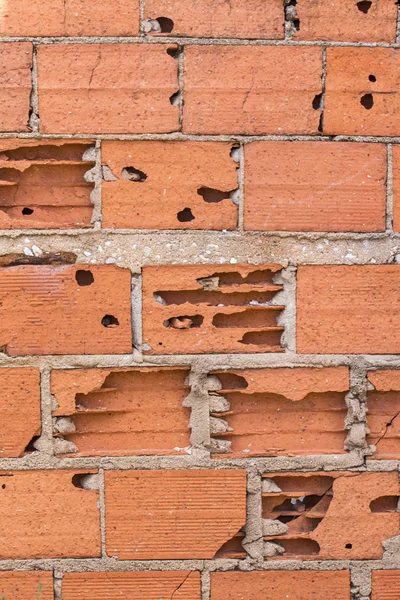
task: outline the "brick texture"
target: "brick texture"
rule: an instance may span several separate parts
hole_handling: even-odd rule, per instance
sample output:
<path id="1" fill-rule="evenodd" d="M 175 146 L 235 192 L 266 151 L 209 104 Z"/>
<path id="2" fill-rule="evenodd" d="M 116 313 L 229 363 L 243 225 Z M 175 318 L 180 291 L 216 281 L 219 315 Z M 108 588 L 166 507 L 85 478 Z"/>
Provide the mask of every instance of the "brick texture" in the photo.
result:
<path id="1" fill-rule="evenodd" d="M 31 83 L 32 53 L 32 44 L 23 42 L 21 43 L 0 43 L 0 67 L 1 71 L 0 78 L 0 132 L 8 132 L 12 131 L 21 132 L 26 132 L 30 130 L 28 123 L 29 118 Z"/>
<path id="2" fill-rule="evenodd" d="M 0 573 L 0 590 L 1 596 L 4 600 L 21 598 L 37 598 L 41 600 L 54 600 L 52 573 L 47 571 L 36 572 L 32 571 L 18 572 L 10 572 L 4 571 Z"/>
<path id="3" fill-rule="evenodd" d="M 368 442 L 375 446 L 375 451 L 371 458 L 376 459 L 398 459 L 400 456 L 400 424 L 399 420 L 400 406 L 400 371 L 394 370 L 380 370 L 368 372 L 368 380 L 370 387 L 368 394 L 368 424 L 370 432 L 368 438 Z"/>
<path id="4" fill-rule="evenodd" d="M 400 570 L 392 570 L 378 571 L 380 570 L 372 572 L 372 600 L 391 600 L 397 597 L 400 593 Z"/>

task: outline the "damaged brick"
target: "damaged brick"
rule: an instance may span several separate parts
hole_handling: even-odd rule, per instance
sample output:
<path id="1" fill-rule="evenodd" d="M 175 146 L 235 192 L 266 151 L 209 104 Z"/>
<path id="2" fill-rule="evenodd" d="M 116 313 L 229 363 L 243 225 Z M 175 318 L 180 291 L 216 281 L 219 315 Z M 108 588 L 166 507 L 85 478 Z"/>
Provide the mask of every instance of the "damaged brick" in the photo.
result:
<path id="1" fill-rule="evenodd" d="M 379 370 L 368 372 L 369 389 L 367 397 L 369 434 L 366 440 L 373 446 L 375 451 L 370 458 L 375 459 L 396 460 L 400 459 L 400 371 L 394 370 Z"/>

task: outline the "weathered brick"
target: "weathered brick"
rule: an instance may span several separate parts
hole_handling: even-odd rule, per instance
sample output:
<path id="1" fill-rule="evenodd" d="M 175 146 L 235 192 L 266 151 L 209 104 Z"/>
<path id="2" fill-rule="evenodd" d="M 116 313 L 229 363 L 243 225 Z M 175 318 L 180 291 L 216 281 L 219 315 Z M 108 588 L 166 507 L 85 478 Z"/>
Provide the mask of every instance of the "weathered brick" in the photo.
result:
<path id="1" fill-rule="evenodd" d="M 164 45 L 94 44 L 56 45 L 42 45 L 38 47 L 39 105 L 42 133 L 138 133 L 147 132 L 156 133 L 177 130 L 179 123 L 179 107 L 171 104 L 170 98 L 178 91 L 177 70 L 177 61 L 167 52 L 172 49 Z"/>
<path id="2" fill-rule="evenodd" d="M 148 266 L 143 269 L 143 338 L 145 351 L 154 354 L 173 354 L 217 352 L 283 352 L 280 340 L 284 328 L 277 323 L 284 306 L 273 304 L 275 295 L 283 287 L 274 283 L 274 277 L 282 268 L 278 265 L 228 265 L 186 266 L 171 265 L 167 266 Z"/>
<path id="3" fill-rule="evenodd" d="M 265 479 L 262 504 L 262 515 L 264 519 L 264 539 L 267 543 L 266 548 L 266 556 L 273 559 L 333 560 L 374 559 L 382 558 L 384 541 L 400 534 L 400 515 L 395 511 L 400 494 L 399 476 L 397 472 L 363 473 L 341 472 L 264 474 Z M 273 555 L 271 546 L 271 542 L 280 546 L 280 551 Z M 271 486 L 271 479 L 277 487 Z M 281 533 L 276 535 L 279 526 Z"/>
<path id="4" fill-rule="evenodd" d="M 32 63 L 32 44 L 25 42 L 16 42 L 12 43 L 0 43 L 0 67 L 1 71 L 0 80 L 0 132 L 18 131 L 19 132 L 30 131 L 29 124 L 30 96 L 32 85 L 31 73 Z"/>
<path id="5" fill-rule="evenodd" d="M 153 34 L 160 35 L 170 35 L 201 37 L 265 38 L 270 39 L 284 38 L 284 15 L 282 0 L 270 0 L 267 5 L 261 0 L 230 0 L 230 2 L 216 2 L 212 0 L 187 0 L 184 4 L 179 0 L 146 0 L 145 5 L 146 30 Z"/>
<path id="6" fill-rule="evenodd" d="M 54 600 L 53 585 L 53 576 L 52 572 L 46 571 L 2 571 L 0 574 L 0 592 L 2 600 L 26 600 L 24 599 L 50 600 Z"/>
<path id="7" fill-rule="evenodd" d="M 158 368 L 117 369 L 53 370 L 51 376 L 51 389 L 59 407 L 52 413 L 56 418 L 53 426 L 56 453 L 74 456 L 177 454 L 186 454 L 190 443 L 189 417 L 190 410 L 181 406 L 190 389 L 185 381 L 189 374 L 189 369 L 176 367 L 168 368 Z"/>
<path id="8" fill-rule="evenodd" d="M 275 231 L 385 231 L 386 195 L 386 147 L 380 144 L 308 142 L 256 142 L 245 146 L 245 229 Z"/>
<path id="9" fill-rule="evenodd" d="M 314 109 L 315 99 L 321 92 L 322 51 L 319 47 L 229 46 L 191 46 L 185 49 L 185 94 L 183 128 L 186 133 L 230 134 L 234 133 L 253 134 L 261 134 L 265 133 L 308 134 L 318 133 L 320 111 Z"/>
<path id="10" fill-rule="evenodd" d="M 400 83 L 400 53 L 399 49 L 387 48 L 336 47 L 327 49 L 327 73 L 323 133 L 330 134 L 369 135 L 387 136 L 400 135 L 400 122 L 398 118 L 400 107 L 400 100 L 397 93 Z"/>
<path id="11" fill-rule="evenodd" d="M 120 560 L 131 559 L 143 560 L 166 559 L 201 559 L 212 558 L 226 542 L 233 538 L 245 524 L 246 516 L 246 472 L 237 470 L 193 470 L 185 471 L 105 471 L 106 529 L 106 540 L 107 554 Z"/>
<path id="12" fill-rule="evenodd" d="M 252 369 L 213 372 L 212 375 L 218 379 L 222 388 L 217 391 L 210 392 L 211 432 L 215 452 L 220 458 L 254 456 L 266 456 L 344 453 L 346 404 L 345 395 L 349 387 L 349 372 L 347 367 L 317 369 L 307 368 Z"/>
<path id="13" fill-rule="evenodd" d="M 395 232 L 400 232 L 400 146 L 396 145 L 393 145 L 392 150 L 392 160 L 393 182 L 393 228 Z"/>
<path id="14" fill-rule="evenodd" d="M 103 176 L 102 191 L 103 227 L 146 229 L 233 229 L 237 227 L 238 208 L 229 196 L 238 188 L 237 165 L 229 155 L 233 144 L 215 143 L 179 142 L 137 142 L 105 141 L 102 145 Z"/>
<path id="15" fill-rule="evenodd" d="M 400 570 L 381 570 L 372 572 L 372 593 L 371 600 L 395 600 L 400 597 Z"/>
<path id="16" fill-rule="evenodd" d="M 200 600 L 200 574 L 196 572 L 179 571 L 163 572 L 148 571 L 150 572 L 102 572 L 68 573 L 64 575 L 62 588 L 63 594 L 63 600 L 100 600 L 115 600 L 117 595 L 132 600 L 160 600 L 169 598 L 179 600 Z"/>
<path id="17" fill-rule="evenodd" d="M 251 599 L 262 598 L 266 600 L 322 600 L 349 600 L 350 594 L 350 571 L 298 571 L 294 572 L 282 571 L 246 572 L 237 572 L 211 573 L 211 600 L 241 600 L 245 598 Z"/>
<path id="18" fill-rule="evenodd" d="M 132 349 L 130 313 L 130 271 L 111 265 L 86 266 L 82 265 L 44 266 L 21 265 L 0 268 L 0 345 L 6 353 L 12 356 L 35 354 L 87 354 L 130 353 Z"/>
<path id="19" fill-rule="evenodd" d="M 58 228 L 90 227 L 93 208 L 90 195 L 95 185 L 85 180 L 84 174 L 96 165 L 93 160 L 85 158 L 85 153 L 94 146 L 90 141 L 76 140 L 0 140 L 0 229 Z"/>
<path id="20" fill-rule="evenodd" d="M 112 2 L 93 1 L 88 4 L 79 0 L 32 0 L 25 2 L 18 0 L 8 0 L 1 6 L 1 20 L 0 31 L 2 36 L 122 36 L 137 35 L 139 30 L 139 0 L 112 0 Z"/>
<path id="21" fill-rule="evenodd" d="M 376 459 L 400 460 L 400 371 L 394 370 L 377 370 L 368 373 L 368 381 L 374 389 L 369 389 L 368 394 L 368 425 L 370 432 L 368 438 L 368 442 L 376 447 L 376 452 L 369 458 Z"/>
<path id="22" fill-rule="evenodd" d="M 394 43 L 396 38 L 397 4 L 392 0 L 384 0 L 344 2 L 340 0 L 297 0 L 296 5 L 296 17 L 299 21 L 297 30 L 294 35 L 294 39 L 309 40 L 323 40 L 365 42 L 385 42 Z"/>
<path id="23" fill-rule="evenodd" d="M 1 368 L 0 373 L 0 379 L 2 392 L 0 402 L 0 457 L 4 458 L 22 456 L 33 437 L 40 435 L 41 428 L 40 409 L 40 373 L 38 369 L 24 368 Z"/>
<path id="24" fill-rule="evenodd" d="M 397 315 L 400 308 L 400 265 L 377 265 L 343 266 L 326 265 L 324 266 L 300 266 L 298 270 L 297 293 L 297 351 L 301 353 L 396 354 L 400 349 L 400 337 L 397 326 Z"/>
<path id="25" fill-rule="evenodd" d="M 97 502 L 99 494 L 97 490 L 78 487 L 83 478 L 94 471 L 51 471 L 17 471 L 0 473 L 1 488 L 0 501 L 0 522 L 2 533 L 0 540 L 0 559 L 76 557 L 93 557 L 100 556 L 100 522 Z"/>

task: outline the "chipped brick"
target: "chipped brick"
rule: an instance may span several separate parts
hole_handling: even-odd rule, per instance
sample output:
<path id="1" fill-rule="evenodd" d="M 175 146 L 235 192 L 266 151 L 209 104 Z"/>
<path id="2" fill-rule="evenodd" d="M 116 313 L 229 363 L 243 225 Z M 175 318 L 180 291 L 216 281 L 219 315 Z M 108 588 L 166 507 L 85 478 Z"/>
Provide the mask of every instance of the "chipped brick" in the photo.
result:
<path id="1" fill-rule="evenodd" d="M 181 406 L 190 389 L 185 382 L 190 370 L 176 367 L 172 368 L 98 369 L 51 371 L 51 389 L 59 407 L 54 412 L 55 421 L 53 426 L 55 438 L 66 440 L 77 447 L 77 452 L 67 453 L 71 456 L 104 456 L 167 454 L 185 454 L 190 444 L 189 415 L 190 410 Z"/>
<path id="2" fill-rule="evenodd" d="M 392 537 L 400 534 L 400 514 L 395 512 L 400 492 L 398 472 L 378 473 L 365 473 L 315 472 L 306 474 L 292 473 L 263 475 L 273 481 L 280 491 L 263 491 L 262 514 L 264 519 L 276 519 L 287 526 L 287 532 L 277 536 L 264 536 L 265 542 L 277 544 L 284 552 L 271 558 L 276 559 L 318 559 L 327 560 L 380 559 L 383 554 L 383 542 Z"/>
<path id="3" fill-rule="evenodd" d="M 35 354 L 87 354 L 130 353 L 132 348 L 130 314 L 131 276 L 129 270 L 119 268 L 113 265 L 100 265 L 87 267 L 83 265 L 51 266 L 34 266 L 27 265 L 0 268 L 0 345 L 5 353 L 11 356 Z M 89 271 L 95 280 L 89 285 L 80 285 L 77 280 L 79 273 Z M 111 322 L 111 317 L 117 321 Z"/>
<path id="4" fill-rule="evenodd" d="M 368 390 L 368 425 L 370 432 L 367 439 L 369 443 L 376 447 L 376 451 L 371 458 L 376 459 L 400 459 L 400 371 L 394 370 L 381 370 L 379 371 L 373 371 L 368 373 L 368 381 L 376 388 Z"/>
<path id="5" fill-rule="evenodd" d="M 134 600 L 155 600 L 171 598 L 178 600 L 201 600 L 200 589 L 200 574 L 196 572 L 181 571 L 161 572 L 149 571 L 151 572 L 118 572 L 94 573 L 90 572 L 82 573 L 65 573 L 63 580 L 63 600 L 99 600 L 100 593 L 102 600 L 114 600 L 116 595 Z"/>
<path id="6" fill-rule="evenodd" d="M 220 458 L 254 456 L 301 455 L 343 453 L 345 436 L 344 421 L 347 411 L 345 395 L 349 387 L 349 372 L 347 367 L 317 369 L 308 368 L 250 369 L 213 372 L 220 382 L 222 389 L 210 392 L 211 416 L 224 426 L 211 436 L 217 443 L 216 453 Z M 213 400 L 222 397 L 228 404 L 227 410 L 217 411 L 212 409 Z M 219 440 L 230 442 L 230 452 L 219 454 L 218 445 Z"/>
<path id="7" fill-rule="evenodd" d="M 400 336 L 395 325 L 400 304 L 399 294 L 400 278 L 400 265 L 377 265 L 343 266 L 325 265 L 327 266 L 300 266 L 298 270 L 297 293 L 297 352 L 304 353 L 396 354 L 400 351 Z"/>
<path id="8" fill-rule="evenodd" d="M 238 188 L 237 165 L 230 156 L 232 144 L 216 143 L 178 142 L 137 142 L 105 141 L 102 145 L 102 163 L 107 167 L 106 178 L 102 185 L 103 227 L 146 229 L 233 229 L 237 227 L 238 209 L 230 196 Z M 124 169 L 136 169 L 145 175 L 128 178 L 124 175 Z M 208 195 L 204 196 L 203 189 L 209 190 Z"/>
<path id="9" fill-rule="evenodd" d="M 176 471 L 109 471 L 105 472 L 106 528 L 107 555 L 116 557 L 120 560 L 133 559 L 141 560 L 168 559 L 200 559 L 213 558 L 223 544 L 230 540 L 244 526 L 246 518 L 246 471 L 232 470 L 215 471 L 209 470 Z"/>
<path id="10" fill-rule="evenodd" d="M 17 471 L 0 473 L 0 499 L 2 535 L 0 539 L 0 559 L 76 557 L 100 557 L 100 528 L 99 511 L 97 507 L 98 491 L 82 489 L 74 483 L 87 473 L 92 471 L 48 471 Z"/>
<path id="11" fill-rule="evenodd" d="M 186 133 L 213 134 L 231 134 L 232 132 L 246 134 L 317 134 L 321 112 L 313 108 L 313 101 L 316 95 L 321 94 L 322 50 L 316 47 L 252 46 L 190 46 L 185 49 L 185 94 L 183 128 Z"/>
<path id="12" fill-rule="evenodd" d="M 244 265 L 172 266 L 151 266 L 143 268 L 143 336 L 146 352 L 157 354 L 168 353 L 177 354 L 182 353 L 229 352 L 276 352 L 283 351 L 280 340 L 283 328 L 276 321 L 285 307 L 273 304 L 276 293 L 283 287 L 274 283 L 274 276 L 282 268 L 278 265 Z"/>
<path id="13" fill-rule="evenodd" d="M 0 43 L 0 132 L 6 132 L 15 131 L 22 132 L 31 131 L 28 125 L 30 105 L 30 96 L 32 84 L 31 79 L 32 57 L 32 44 L 23 42 Z"/>
<path id="14" fill-rule="evenodd" d="M 400 570 L 378 570 L 372 572 L 372 593 L 371 600 L 396 600 L 396 598 L 400 597 Z"/>
<path id="15" fill-rule="evenodd" d="M 386 195 L 386 147 L 380 144 L 308 142 L 256 142 L 245 146 L 245 230 L 286 231 L 385 231 Z"/>
<path id="16" fill-rule="evenodd" d="M 62 45 L 42 45 L 38 46 L 39 106 L 42 133 L 139 133 L 146 132 L 157 133 L 177 130 L 179 122 L 179 107 L 171 105 L 170 98 L 178 90 L 177 63 L 168 53 L 168 46 L 161 45 L 109 44 L 84 44 Z"/>
<path id="17" fill-rule="evenodd" d="M 2 571 L 0 574 L 0 592 L 2 600 L 26 600 L 24 599 L 50 600 L 54 600 L 53 587 L 53 576 L 52 572 L 46 571 L 20 571 Z"/>

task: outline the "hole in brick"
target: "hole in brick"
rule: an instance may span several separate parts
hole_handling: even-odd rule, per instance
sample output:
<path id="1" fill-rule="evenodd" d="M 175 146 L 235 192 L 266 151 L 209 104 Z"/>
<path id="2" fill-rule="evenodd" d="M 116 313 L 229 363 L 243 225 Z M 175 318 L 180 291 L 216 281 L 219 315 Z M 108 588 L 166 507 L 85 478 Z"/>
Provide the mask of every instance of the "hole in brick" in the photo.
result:
<path id="1" fill-rule="evenodd" d="M 230 390 L 245 389 L 248 387 L 248 383 L 244 377 L 235 374 L 229 373 L 217 372 L 217 376 L 222 385 L 222 390 Z"/>
<path id="2" fill-rule="evenodd" d="M 22 212 L 23 215 L 29 215 L 33 214 L 34 210 L 28 207 L 24 207 L 21 212 Z"/>
<path id="3" fill-rule="evenodd" d="M 170 101 L 171 105 L 176 106 L 178 106 L 180 103 L 180 97 L 181 99 L 180 91 L 178 91 L 176 92 L 170 96 Z"/>
<path id="4" fill-rule="evenodd" d="M 357 6 L 360 11 L 365 14 L 367 14 L 370 9 L 372 5 L 372 1 L 370 0 L 364 0 L 357 2 Z"/>
<path id="5" fill-rule="evenodd" d="M 243 531 L 238 531 L 231 539 L 224 543 L 214 556 L 214 558 L 241 558 L 245 557 L 245 553 L 242 544 L 245 534 Z"/>
<path id="6" fill-rule="evenodd" d="M 345 546 L 346 549 L 352 549 L 352 547 L 353 547 L 351 543 L 347 543 Z"/>
<path id="7" fill-rule="evenodd" d="M 167 54 L 173 58 L 176 59 L 178 58 L 180 50 L 178 47 L 172 47 L 167 49 Z"/>
<path id="8" fill-rule="evenodd" d="M 1 488 L 2 486 L 2 489 L 6 489 L 6 484 L 2 484 Z"/>
<path id="9" fill-rule="evenodd" d="M 369 93 L 362 95 L 360 102 L 363 107 L 368 110 L 372 109 L 372 108 L 374 104 L 373 95 Z"/>
<path id="10" fill-rule="evenodd" d="M 203 290 L 195 291 L 197 290 L 183 291 L 174 290 L 172 291 L 156 291 L 153 295 L 155 302 L 166 305 L 197 304 L 203 303 L 209 306 L 225 306 L 227 303 L 230 306 L 242 306 L 252 303 L 256 305 L 264 305 L 271 301 L 277 291 L 237 293 L 230 293 L 227 299 L 227 295 L 221 292 L 216 292 Z"/>
<path id="11" fill-rule="evenodd" d="M 127 166 L 129 167 L 124 167 L 121 172 L 121 177 L 130 181 L 135 182 L 143 182 L 147 179 L 147 175 L 142 171 L 131 166 Z"/>
<path id="12" fill-rule="evenodd" d="M 75 276 L 76 280 L 78 284 L 78 285 L 83 287 L 88 286 L 94 283 L 94 278 L 92 272 L 89 270 L 77 270 Z"/>
<path id="13" fill-rule="evenodd" d="M 84 487 L 84 482 L 85 478 L 91 475 L 90 473 L 79 473 L 73 475 L 71 480 L 74 487 L 82 489 L 88 489 Z"/>
<path id="14" fill-rule="evenodd" d="M 276 543 L 284 548 L 285 552 L 285 556 L 291 555 L 298 556 L 306 556 L 315 555 L 319 554 L 320 550 L 320 546 L 316 541 L 309 539 L 304 538 L 294 539 L 284 539 L 280 538 L 278 539 L 270 539 L 271 542 Z"/>
<path id="15" fill-rule="evenodd" d="M 164 322 L 163 325 L 166 327 L 170 327 L 176 329 L 184 329 L 197 328 L 201 326 L 204 320 L 204 317 L 200 315 L 195 315 L 191 316 L 187 315 L 183 315 L 185 316 L 172 317 Z"/>
<path id="16" fill-rule="evenodd" d="M 215 189 L 206 187 L 202 187 L 197 190 L 198 195 L 202 196 L 204 201 L 208 203 L 218 203 L 225 199 L 230 199 L 230 193 L 235 190 L 227 191 L 229 192 L 222 191 Z"/>
<path id="17" fill-rule="evenodd" d="M 314 110 L 321 110 L 322 106 L 321 107 L 322 99 L 322 93 L 315 95 L 312 104 Z"/>
<path id="18" fill-rule="evenodd" d="M 0 267 L 9 267 L 21 265 L 32 264 L 60 265 L 67 264 L 75 264 L 77 257 L 74 253 L 66 252 L 61 252 L 59 253 L 49 253 L 38 256 L 27 256 L 23 254 L 9 254 L 0 256 Z"/>
<path id="19" fill-rule="evenodd" d="M 102 325 L 107 328 L 114 328 L 118 326 L 119 326 L 119 321 L 116 317 L 112 315 L 107 314 L 102 318 L 101 323 Z"/>
<path id="20" fill-rule="evenodd" d="M 247 345 L 272 346 L 280 346 L 280 342 L 283 329 L 280 328 L 279 331 L 259 331 L 249 332 L 245 333 L 239 343 Z"/>
<path id="21" fill-rule="evenodd" d="M 179 222 L 189 222 L 195 219 L 195 218 L 190 208 L 187 207 L 177 213 L 177 218 Z"/>
<path id="22" fill-rule="evenodd" d="M 369 77 L 369 81 L 372 82 L 376 82 L 377 80 L 376 76 L 372 74 L 370 74 Z"/>
<path id="23" fill-rule="evenodd" d="M 205 278 L 199 278 L 195 280 L 205 289 L 216 289 L 217 287 L 247 284 L 252 285 L 267 285 L 272 283 L 273 276 L 270 270 L 257 270 L 251 272 L 247 275 L 243 276 L 237 272 L 217 272 Z"/>
<path id="24" fill-rule="evenodd" d="M 263 310 L 251 309 L 235 313 L 225 314 L 227 313 L 218 313 L 213 317 L 212 324 L 217 328 L 242 327 L 242 328 L 273 327 L 277 326 L 277 318 L 283 309 L 281 307 L 277 307 L 270 310 Z"/>
<path id="25" fill-rule="evenodd" d="M 39 440 L 40 436 L 34 436 L 27 445 L 24 450 L 24 453 L 31 453 L 36 451 L 35 444 L 36 441 Z"/>
<path id="26" fill-rule="evenodd" d="M 397 507 L 399 498 L 396 496 L 383 496 L 373 500 L 370 504 L 370 509 L 372 513 L 380 513 L 397 512 Z"/>
<path id="27" fill-rule="evenodd" d="M 172 32 L 174 25 L 174 23 L 172 19 L 165 17 L 159 17 L 155 20 L 159 23 L 161 29 L 161 33 L 168 33 Z"/>

